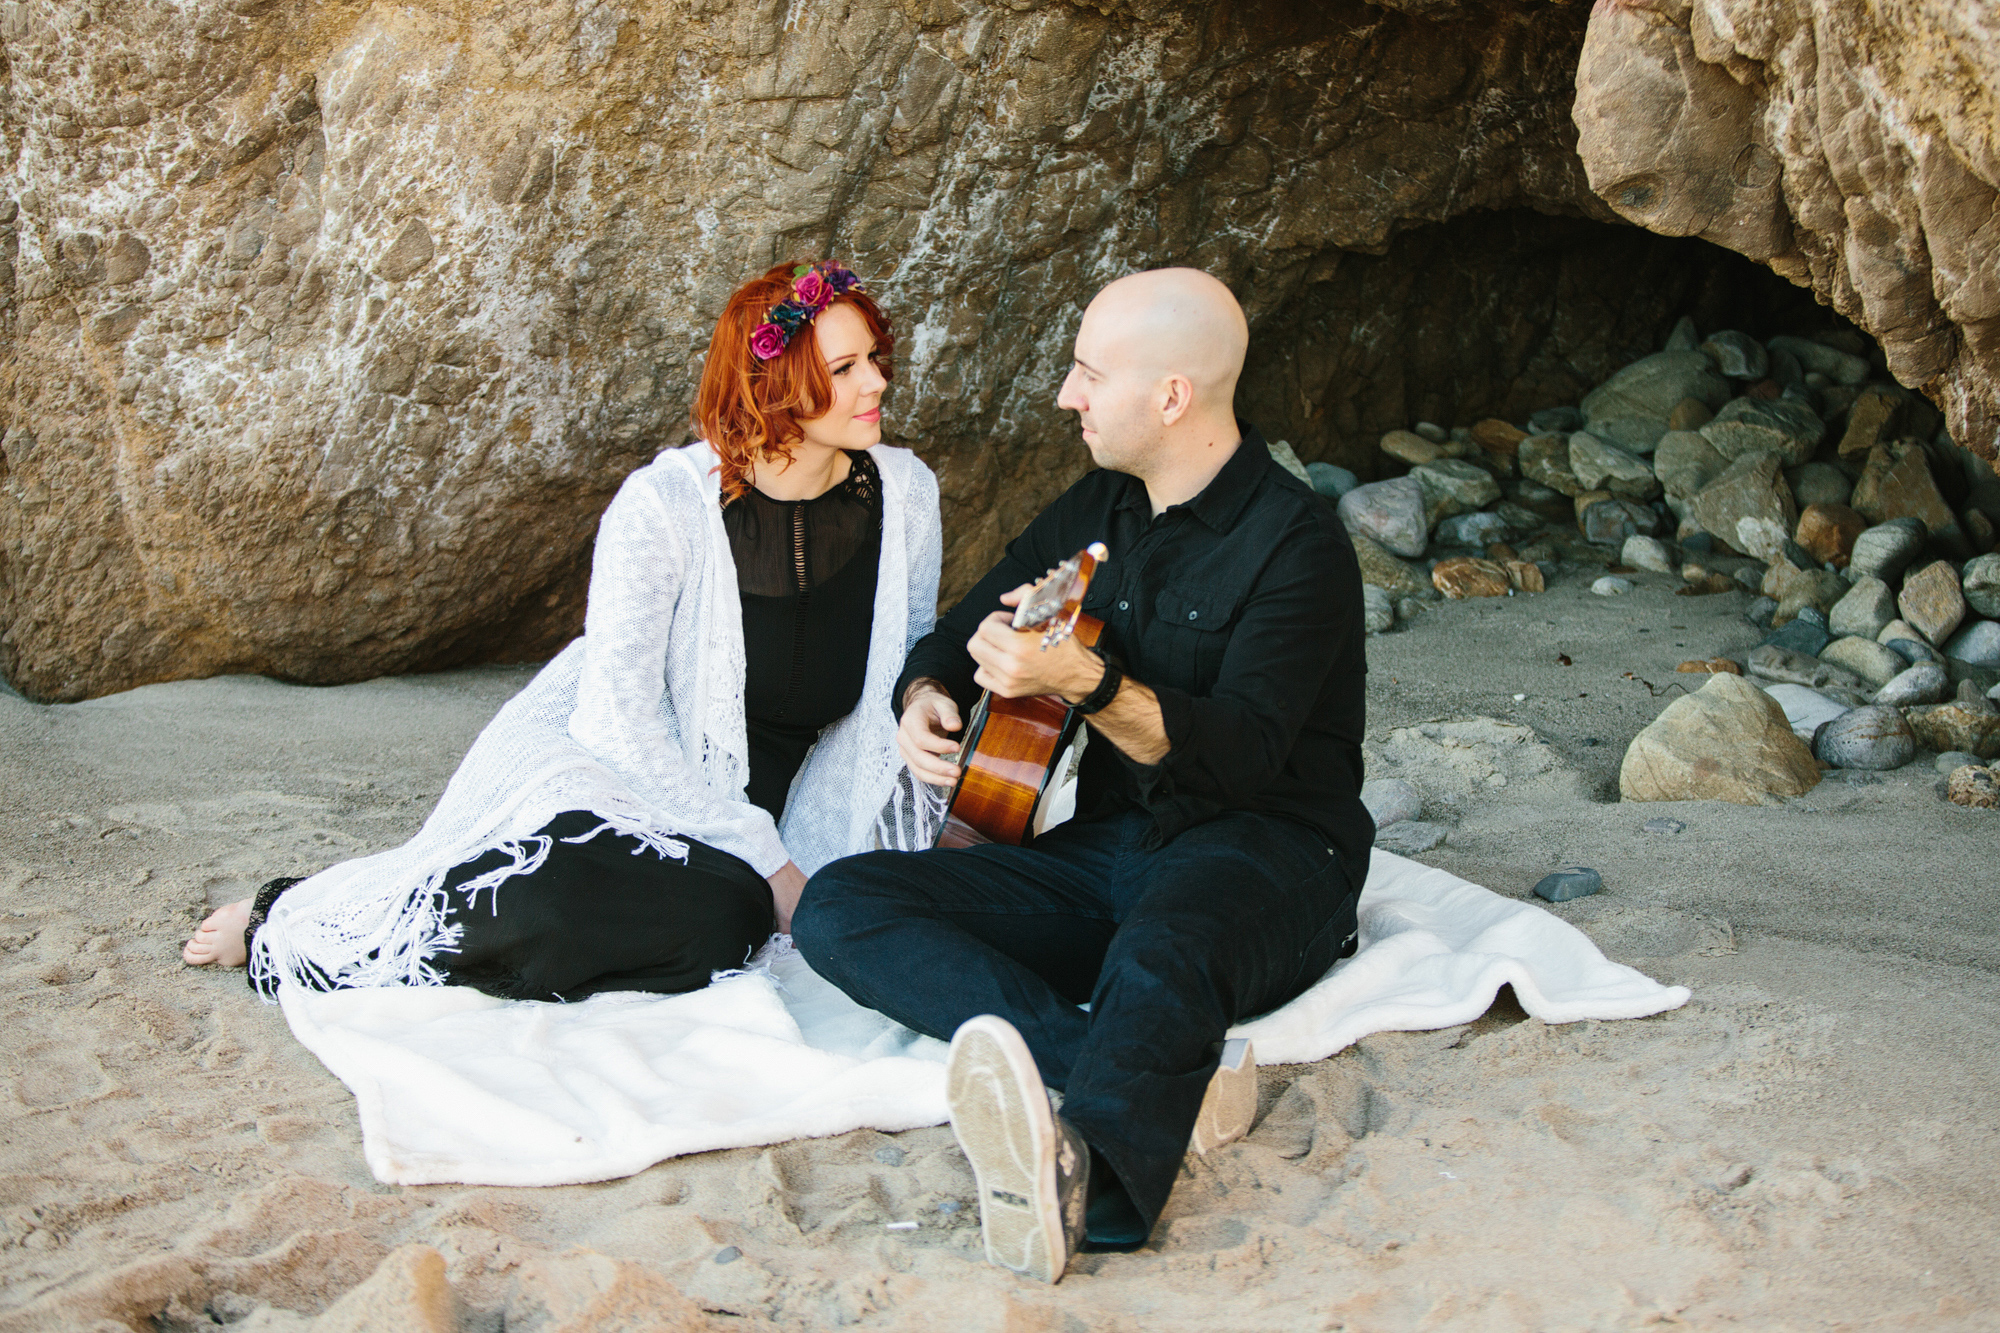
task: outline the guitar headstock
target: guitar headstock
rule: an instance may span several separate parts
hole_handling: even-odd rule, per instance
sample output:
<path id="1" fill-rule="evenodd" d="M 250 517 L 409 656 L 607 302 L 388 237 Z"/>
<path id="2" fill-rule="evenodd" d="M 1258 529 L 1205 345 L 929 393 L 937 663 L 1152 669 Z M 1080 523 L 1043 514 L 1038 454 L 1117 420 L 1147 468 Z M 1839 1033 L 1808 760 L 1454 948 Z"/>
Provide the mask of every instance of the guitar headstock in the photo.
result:
<path id="1" fill-rule="evenodd" d="M 1082 602 L 1097 565 L 1108 560 L 1108 549 L 1098 541 L 1063 562 L 1037 583 L 1016 609 L 1012 624 L 1018 630 L 1043 629 L 1041 648 L 1045 651 L 1059 643 L 1073 632 Z"/>

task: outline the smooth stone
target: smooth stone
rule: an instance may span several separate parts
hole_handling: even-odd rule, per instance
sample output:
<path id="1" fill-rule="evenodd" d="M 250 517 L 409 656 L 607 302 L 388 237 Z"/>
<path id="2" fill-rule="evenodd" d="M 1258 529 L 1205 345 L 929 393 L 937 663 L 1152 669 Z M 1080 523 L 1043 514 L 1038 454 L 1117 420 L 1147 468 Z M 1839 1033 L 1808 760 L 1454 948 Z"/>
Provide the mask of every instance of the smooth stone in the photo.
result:
<path id="1" fill-rule="evenodd" d="M 742 1250 L 734 1245 L 728 1245 L 717 1251 L 713 1258 L 714 1263 L 720 1265 L 727 1265 L 735 1262 L 742 1257 Z"/>
<path id="2" fill-rule="evenodd" d="M 1414 785 L 1403 779 L 1387 778 L 1364 781 L 1359 798 L 1374 820 L 1378 832 L 1395 824 L 1419 819 L 1422 813 L 1423 796 Z"/>
<path id="3" fill-rule="evenodd" d="M 1651 417 L 1600 417 L 1589 422 L 1589 432 L 1604 442 L 1636 455 L 1650 454 L 1670 428 L 1667 420 Z"/>
<path id="4" fill-rule="evenodd" d="M 1714 360 L 1721 373 L 1732 379 L 1754 381 L 1764 379 L 1768 372 L 1770 358 L 1765 347 L 1747 334 L 1733 330 L 1723 330 L 1712 335 L 1698 347 Z"/>
<path id="5" fill-rule="evenodd" d="M 1557 406 L 1536 411 L 1528 417 L 1528 426 L 1531 434 L 1565 435 L 1583 427 L 1583 413 L 1575 406 Z"/>
<path id="6" fill-rule="evenodd" d="M 1916 638 L 1900 636 L 1886 639 L 1878 637 L 1878 641 L 1895 652 L 1908 664 L 1934 664 L 1944 668 L 1946 659 L 1936 649 Z"/>
<path id="7" fill-rule="evenodd" d="M 1274 461 L 1300 480 L 1311 484 L 1311 479 L 1307 467 L 1298 457 L 1287 440 L 1266 441 L 1267 450 Z"/>
<path id="8" fill-rule="evenodd" d="M 1542 566 L 1525 560 L 1511 559 L 1502 562 L 1515 589 L 1522 592 L 1535 593 L 1545 591 L 1548 574 Z"/>
<path id="9" fill-rule="evenodd" d="M 1809 792 L 1820 780 L 1820 768 L 1804 742 L 1794 734 L 1778 701 L 1742 677 L 1720 673 L 1709 676 L 1700 690 L 1677 699 L 1634 738 L 1621 764 L 1619 782 L 1622 799 L 1637 801 L 1720 799 L 1754 806 Z"/>
<path id="10" fill-rule="evenodd" d="M 1832 639 L 1824 623 L 1811 614 L 1801 613 L 1766 636 L 1760 646 L 1816 658 L 1818 654 Z"/>
<path id="11" fill-rule="evenodd" d="M 1837 447 L 1837 455 L 1843 459 L 1861 460 L 1876 444 L 1895 437 L 1894 425 L 1906 401 L 1906 396 L 1885 386 L 1863 387 L 1849 407 L 1846 428 Z"/>
<path id="12" fill-rule="evenodd" d="M 1916 743 L 1911 727 L 1897 708 L 1886 705 L 1871 705 L 1851 710 L 1825 724 L 1819 731 L 1814 742 L 1815 757 L 1836 768 L 1883 771 L 1902 767 L 1915 757 Z"/>
<path id="13" fill-rule="evenodd" d="M 1513 531 L 1508 521 L 1497 512 L 1480 511 L 1446 518 L 1439 523 L 1433 536 L 1437 542 L 1448 545 L 1483 547 L 1493 542 L 1505 540 Z"/>
<path id="14" fill-rule="evenodd" d="M 1787 472 L 1787 480 L 1797 504 L 1803 508 L 1818 504 L 1847 505 L 1852 492 L 1852 483 L 1838 467 L 1825 462 L 1808 462 Z"/>
<path id="15" fill-rule="evenodd" d="M 1947 751 L 1938 755 L 1933 765 L 1939 773 L 1948 774 L 1957 768 L 1980 763 L 1978 756 L 1962 751 Z"/>
<path id="16" fill-rule="evenodd" d="M 1586 489 L 1606 489 L 1618 498 L 1642 501 L 1650 500 L 1661 493 L 1660 484 L 1645 461 L 1627 450 L 1605 442 L 1592 432 L 1580 431 L 1569 436 L 1569 458 L 1571 472 Z"/>
<path id="17" fill-rule="evenodd" d="M 2000 619 L 2000 552 L 1976 556 L 1964 566 L 1961 576 L 1962 594 L 1970 607 L 1981 615 Z"/>
<path id="18" fill-rule="evenodd" d="M 1620 562 L 1633 568 L 1654 572 L 1671 574 L 1678 571 L 1667 546 L 1656 538 L 1637 534 L 1628 538 L 1621 549 Z"/>
<path id="19" fill-rule="evenodd" d="M 1445 825 L 1409 819 L 1379 832 L 1373 845 L 1398 855 L 1412 856 L 1432 849 L 1445 841 L 1449 830 Z"/>
<path id="20" fill-rule="evenodd" d="M 1730 466 L 1693 497 L 1690 513 L 1703 529 L 1734 549 L 1768 562 L 1778 553 L 1797 527 L 1797 511 L 1783 478 L 1780 456 L 1769 452 L 1757 452 L 1738 457 Z"/>
<path id="21" fill-rule="evenodd" d="M 1948 675 L 1963 691 L 1969 688 L 1983 704 L 1995 686 L 2000 686 L 2000 667 L 1980 665 L 1948 657 L 1944 663 Z"/>
<path id="22" fill-rule="evenodd" d="M 1916 629 L 1932 644 L 1943 645 L 1963 621 L 1967 609 L 1955 569 L 1949 562 L 1939 559 L 1907 576 L 1897 600 L 1902 618 Z"/>
<path id="23" fill-rule="evenodd" d="M 1746 589 L 1761 592 L 1764 581 L 1768 575 L 1768 567 L 1759 562 L 1753 561 L 1737 565 L 1733 570 L 1731 577 Z"/>
<path id="24" fill-rule="evenodd" d="M 1908 665 L 1900 655 L 1870 637 L 1842 636 L 1827 645 L 1818 655 L 1822 660 L 1850 671 L 1878 689 L 1906 670 Z"/>
<path id="25" fill-rule="evenodd" d="M 905 1150 L 899 1146 L 892 1144 L 877 1147 L 873 1154 L 874 1160 L 886 1165 L 894 1167 L 902 1165 L 905 1159 Z"/>
<path id="26" fill-rule="evenodd" d="M 1716 373 L 1713 363 L 1706 354 L 1691 350 L 1655 353 L 1626 365 L 1585 396 L 1580 405 L 1587 426 L 1602 418 L 1643 417 L 1664 420 L 1679 402 L 1692 396 L 1717 409 L 1730 399 L 1732 390 L 1728 381 Z"/>
<path id="27" fill-rule="evenodd" d="M 1882 630 L 1895 618 L 1895 597 L 1885 581 L 1871 577 L 1865 577 L 1853 584 L 1828 612 L 1829 631 L 1836 636 L 1855 636 L 1877 639 Z"/>
<path id="28" fill-rule="evenodd" d="M 1953 659 L 1979 666 L 2000 667 L 2000 623 L 1988 620 L 1979 620 L 1965 625 L 1942 646 L 1946 659 Z"/>
<path id="29" fill-rule="evenodd" d="M 1337 500 L 1360 484 L 1357 475 L 1348 469 L 1326 462 L 1313 462 L 1306 465 L 1310 483 L 1316 492 L 1330 499 Z"/>
<path id="30" fill-rule="evenodd" d="M 1498 562 L 1478 557 L 1455 557 L 1439 561 L 1432 569 L 1432 581 L 1437 590 L 1453 600 L 1477 597 L 1507 596 L 1512 590 L 1513 584 L 1506 568 Z"/>
<path id="31" fill-rule="evenodd" d="M 1777 608 L 1776 599 L 1766 596 L 1758 596 L 1743 611 L 1743 618 L 1754 627 L 1760 629 L 1769 629 Z"/>
<path id="32" fill-rule="evenodd" d="M 1803 685 L 1784 683 L 1774 683 L 1763 687 L 1770 696 L 1778 702 L 1795 734 L 1810 742 L 1821 727 L 1851 710 L 1851 705 Z"/>
<path id="33" fill-rule="evenodd" d="M 1962 766 L 1948 775 L 1946 792 L 1947 799 L 1956 804 L 1972 808 L 2000 809 L 2000 774 L 1993 769 L 1981 766 Z"/>
<path id="34" fill-rule="evenodd" d="M 1490 472 L 1466 460 L 1443 458 L 1412 469 L 1409 475 L 1420 487 L 1427 527 L 1433 526 L 1442 518 L 1476 511 L 1501 498 L 1501 491 L 1498 483 Z"/>
<path id="35" fill-rule="evenodd" d="M 1416 618 L 1427 610 L 1427 602 L 1416 596 L 1403 596 L 1396 599 L 1395 606 L 1398 622 L 1407 622 Z"/>
<path id="36" fill-rule="evenodd" d="M 1653 455 L 1653 469 L 1666 494 L 1671 497 L 1689 499 L 1728 468 L 1730 462 L 1695 430 L 1674 430 L 1662 436 Z"/>
<path id="37" fill-rule="evenodd" d="M 1413 428 L 1414 432 L 1421 437 L 1432 442 L 1442 444 L 1447 442 L 1450 438 L 1449 433 L 1442 427 L 1434 423 L 1424 421 L 1416 422 Z"/>
<path id="38" fill-rule="evenodd" d="M 1514 532 L 1531 533 L 1547 525 L 1546 517 L 1511 500 L 1502 500 L 1492 511 Z"/>
<path id="39" fill-rule="evenodd" d="M 1978 712 L 1958 700 L 1924 707 L 1910 707 L 1904 712 L 1919 743 L 1925 748 L 1939 752 L 1957 750 L 1973 753 L 1983 764 L 2000 754 L 2000 712 Z"/>
<path id="40" fill-rule="evenodd" d="M 1818 565 L 1843 569 L 1849 562 L 1854 541 L 1869 526 L 1862 515 L 1843 504 L 1817 503 L 1802 508 L 1795 536 L 1796 544 Z"/>
<path id="41" fill-rule="evenodd" d="M 1384 589 L 1393 596 L 1426 596 L 1432 591 L 1426 571 L 1397 557 L 1379 543 L 1364 534 L 1350 529 L 1349 535 L 1364 586 L 1372 585 Z"/>
<path id="42" fill-rule="evenodd" d="M 1920 519 L 1903 518 L 1877 524 L 1863 531 L 1855 540 L 1851 549 L 1847 572 L 1850 578 L 1871 577 L 1881 579 L 1893 585 L 1921 550 L 1928 531 Z"/>
<path id="43" fill-rule="evenodd" d="M 1825 436 L 1825 423 L 1807 404 L 1781 399 L 1772 402 L 1748 397 L 1735 399 L 1723 406 L 1712 420 L 1700 428 L 1700 433 L 1724 457 L 1732 460 L 1758 452 L 1777 453 L 1787 466 L 1798 466 L 1810 460 Z"/>
<path id="44" fill-rule="evenodd" d="M 1591 584 L 1590 591 L 1594 594 L 1602 596 L 1616 596 L 1631 592 L 1635 586 L 1631 581 L 1617 576 L 1606 575 L 1598 578 Z"/>
<path id="45" fill-rule="evenodd" d="M 1520 442 L 1529 434 L 1510 423 L 1498 418 L 1486 418 L 1477 422 L 1470 428 L 1472 441 L 1490 456 L 1496 455 L 1510 459 L 1517 454 Z"/>
<path id="46" fill-rule="evenodd" d="M 1874 695 L 1874 702 L 1901 707 L 1928 705 L 1942 702 L 1950 695 L 1951 687 L 1947 672 L 1941 664 L 1930 662 L 1919 662 L 1904 668 L 1884 684 Z"/>
<path id="47" fill-rule="evenodd" d="M 1553 903 L 1565 902 L 1601 892 L 1603 887 L 1600 874 L 1594 869 L 1586 867 L 1569 867 L 1545 877 L 1533 886 L 1533 892 L 1538 896 Z"/>
<path id="48" fill-rule="evenodd" d="M 1713 418 L 1714 412 L 1707 404 L 1698 399 L 1688 398 L 1681 401 L 1668 415 L 1667 424 L 1669 432 L 1693 432 Z"/>
<path id="49" fill-rule="evenodd" d="M 1517 454 L 1517 464 L 1524 479 L 1539 484 L 1565 496 L 1576 496 L 1585 490 L 1570 468 L 1568 438 L 1560 435 L 1533 435 L 1522 441 Z"/>
<path id="50" fill-rule="evenodd" d="M 1382 452 L 1395 459 L 1413 465 L 1431 462 L 1448 454 L 1445 444 L 1405 430 L 1387 431 L 1377 443 Z"/>
<path id="51" fill-rule="evenodd" d="M 1822 570 L 1803 570 L 1784 584 L 1773 623 L 1777 625 L 1786 624 L 1808 609 L 1819 612 L 1824 617 L 1849 589 L 1845 581 L 1838 575 Z"/>
<path id="52" fill-rule="evenodd" d="M 1804 371 L 1821 373 L 1836 384 L 1860 385 L 1866 382 L 1869 370 L 1868 363 L 1861 357 L 1844 352 L 1811 339 L 1792 336 L 1779 336 L 1768 340 L 1766 347 L 1771 353 L 1782 352 L 1791 356 Z"/>
<path id="53" fill-rule="evenodd" d="M 1424 554 L 1430 524 L 1426 521 L 1423 490 L 1418 480 L 1410 475 L 1358 486 L 1340 498 L 1337 508 L 1339 517 L 1349 528 L 1358 530 L 1396 555 L 1413 558 Z"/>
<path id="54" fill-rule="evenodd" d="M 2000 707 L 1990 700 L 1985 686 L 1973 681 L 1954 677 L 1957 681 L 1956 703 L 1975 713 L 2000 715 Z"/>
<path id="55" fill-rule="evenodd" d="M 1378 634 L 1388 631 L 1395 625 L 1395 616 L 1391 594 L 1383 588 L 1369 583 L 1362 583 L 1364 632 Z"/>
<path id="56" fill-rule="evenodd" d="M 1684 831 L 1687 826 L 1684 821 L 1668 817 L 1656 817 L 1644 821 L 1641 827 L 1644 832 L 1665 835 L 1676 835 Z"/>
<path id="57" fill-rule="evenodd" d="M 1659 530 L 1658 516 L 1649 509 L 1632 501 L 1605 499 L 1589 505 L 1582 514 L 1580 526 L 1585 539 L 1592 544 L 1621 548 L 1633 535 L 1646 535 Z"/>
<path id="58" fill-rule="evenodd" d="M 1667 351 L 1688 351 L 1696 349 L 1701 341 L 1697 326 L 1691 316 L 1683 315 L 1678 319 L 1668 335 L 1663 347 Z"/>

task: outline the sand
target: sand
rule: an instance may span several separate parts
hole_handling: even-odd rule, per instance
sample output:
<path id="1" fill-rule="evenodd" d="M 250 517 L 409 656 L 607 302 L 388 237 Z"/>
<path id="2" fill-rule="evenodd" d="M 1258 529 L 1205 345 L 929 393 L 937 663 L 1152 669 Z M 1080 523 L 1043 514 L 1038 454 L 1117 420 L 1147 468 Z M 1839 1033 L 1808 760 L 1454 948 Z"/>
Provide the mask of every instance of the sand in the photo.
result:
<path id="1" fill-rule="evenodd" d="M 1566 571 L 1544 595 L 1446 605 L 1371 643 L 1371 730 L 1379 756 L 1431 775 L 1450 838 L 1420 858 L 1514 896 L 1570 861 L 1600 869 L 1606 893 L 1557 908 L 1618 959 L 1695 990 L 1688 1007 L 1650 1020 L 1544 1027 L 1504 1000 L 1477 1023 L 1440 1032 L 1380 1035 L 1317 1065 L 1263 1069 L 1260 1123 L 1249 1140 L 1189 1165 L 1152 1243 L 1138 1254 L 1081 1258 L 1058 1287 L 1033 1286 L 981 1263 L 970 1176 L 945 1129 L 842 1137 L 672 1160 L 624 1181 L 565 1188 L 381 1187 L 365 1171 L 351 1098 L 232 973 L 182 968 L 177 949 L 208 905 L 411 834 L 479 727 L 531 672 L 501 667 L 314 690 L 245 677 L 155 686 L 80 705 L 43 708 L 0 694 L 0 1007 L 7 1035 L 0 1100 L 0 1329 L 313 1328 L 1199 1330 L 1995 1327 L 2000 1080 L 2000 815 L 1946 804 L 1928 758 L 1879 780 L 1833 781 L 1778 807 L 1618 804 L 1615 772 L 1626 741 L 1670 699 L 1679 659 L 1748 648 L 1740 595 L 1678 599 L 1656 575 L 1622 599 L 1587 594 L 1595 569 Z M 1502 754 L 1449 728 L 1403 730 L 1428 720 L 1477 717 L 1532 726 L 1538 740 Z M 1640 829 L 1658 814 L 1686 821 L 1675 836 Z"/>

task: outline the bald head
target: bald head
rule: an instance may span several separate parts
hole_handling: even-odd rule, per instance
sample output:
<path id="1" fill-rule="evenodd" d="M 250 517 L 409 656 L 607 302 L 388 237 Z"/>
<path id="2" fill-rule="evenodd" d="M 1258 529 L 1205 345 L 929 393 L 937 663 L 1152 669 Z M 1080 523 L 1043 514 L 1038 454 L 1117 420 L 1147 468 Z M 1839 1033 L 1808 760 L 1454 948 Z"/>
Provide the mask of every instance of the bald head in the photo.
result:
<path id="1" fill-rule="evenodd" d="M 1086 347 L 1120 373 L 1144 375 L 1149 378 L 1183 377 L 1192 385 L 1199 406 L 1228 408 L 1243 365 L 1248 339 L 1247 322 L 1235 297 L 1221 281 L 1199 269 L 1169 268 L 1132 274 L 1114 281 L 1099 292 L 1087 308 L 1077 342 L 1080 360 Z"/>

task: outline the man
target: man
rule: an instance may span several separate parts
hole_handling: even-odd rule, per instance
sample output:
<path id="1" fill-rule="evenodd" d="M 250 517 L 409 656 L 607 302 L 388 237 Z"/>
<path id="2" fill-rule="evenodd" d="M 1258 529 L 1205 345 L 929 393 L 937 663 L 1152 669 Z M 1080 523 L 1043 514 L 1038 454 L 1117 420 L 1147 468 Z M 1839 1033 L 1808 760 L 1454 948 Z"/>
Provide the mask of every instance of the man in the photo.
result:
<path id="1" fill-rule="evenodd" d="M 831 863 L 811 879 L 794 919 L 794 940 L 811 965 L 854 997 L 917 1030 L 953 1040 L 947 1083 L 954 1128 L 980 1182 L 982 1224 L 990 1260 L 1054 1282 L 1076 1248 L 1129 1250 L 1142 1244 L 1170 1194 L 1230 1024 L 1294 999 L 1350 950 L 1374 827 L 1361 802 L 1364 671 L 1361 586 L 1352 547 L 1328 504 L 1272 461 L 1261 435 L 1232 412 L 1248 327 L 1227 287 L 1199 270 L 1169 269 L 1132 275 L 1106 286 L 1085 312 L 1058 405 L 1077 414 L 1097 469 L 1040 514 L 981 583 L 912 650 L 896 690 L 902 756 L 926 782 L 952 784 L 956 730 L 980 687 L 1011 697 L 1056 693 L 1085 711 L 1092 737 L 1080 764 L 1077 815 L 1024 845 L 865 854 Z M 1035 577 L 1094 540 L 1112 552 L 1090 587 L 1084 609 L 1105 622 L 1097 655 L 1072 639 L 1043 651 L 1039 634 L 1012 630 L 1008 611 Z M 1044 1087 L 1066 1094 L 1057 1116 Z"/>

